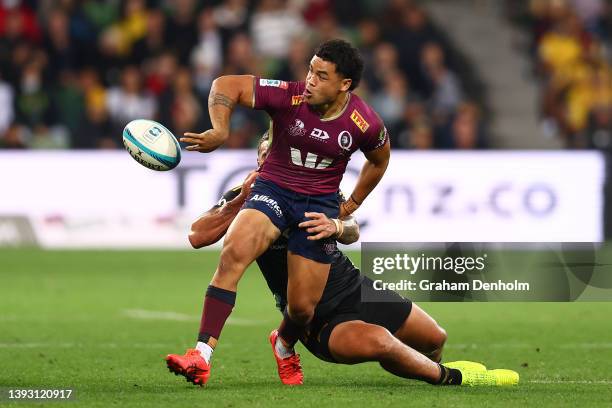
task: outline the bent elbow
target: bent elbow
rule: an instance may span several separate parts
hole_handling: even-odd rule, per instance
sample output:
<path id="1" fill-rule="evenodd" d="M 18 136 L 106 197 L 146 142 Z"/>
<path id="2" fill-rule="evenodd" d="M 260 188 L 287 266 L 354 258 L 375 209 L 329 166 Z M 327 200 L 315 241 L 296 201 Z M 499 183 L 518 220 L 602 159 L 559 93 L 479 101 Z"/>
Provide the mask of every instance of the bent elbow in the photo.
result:
<path id="1" fill-rule="evenodd" d="M 188 238 L 189 242 L 194 249 L 199 249 L 206 246 L 210 245 L 212 243 L 205 239 L 206 237 L 192 231 L 189 235 Z"/>

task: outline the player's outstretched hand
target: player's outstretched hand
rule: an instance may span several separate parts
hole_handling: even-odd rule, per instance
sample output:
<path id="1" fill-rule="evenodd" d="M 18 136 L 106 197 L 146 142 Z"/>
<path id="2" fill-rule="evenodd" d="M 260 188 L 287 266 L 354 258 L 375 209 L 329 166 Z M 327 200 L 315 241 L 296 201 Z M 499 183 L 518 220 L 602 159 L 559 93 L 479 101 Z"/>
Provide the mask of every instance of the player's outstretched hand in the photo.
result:
<path id="1" fill-rule="evenodd" d="M 245 179 L 242 185 L 241 191 L 240 194 L 235 198 L 242 201 L 246 200 L 246 199 L 250 193 L 252 186 L 255 181 L 255 180 L 259 174 L 260 173 L 256 171 L 252 171 Z"/>
<path id="2" fill-rule="evenodd" d="M 316 234 L 308 236 L 307 240 L 318 240 L 334 236 L 337 232 L 337 228 L 335 223 L 323 213 L 311 212 L 306 212 L 304 216 L 312 219 L 302 222 L 298 226 L 301 228 L 306 228 L 307 233 Z"/>
<path id="3" fill-rule="evenodd" d="M 190 143 L 190 145 L 186 147 L 186 150 L 197 151 L 203 153 L 212 152 L 224 143 L 229 136 L 229 132 L 215 129 L 210 129 L 201 133 L 192 133 L 188 132 L 184 133 L 184 137 L 180 137 L 180 141 L 186 143 Z"/>

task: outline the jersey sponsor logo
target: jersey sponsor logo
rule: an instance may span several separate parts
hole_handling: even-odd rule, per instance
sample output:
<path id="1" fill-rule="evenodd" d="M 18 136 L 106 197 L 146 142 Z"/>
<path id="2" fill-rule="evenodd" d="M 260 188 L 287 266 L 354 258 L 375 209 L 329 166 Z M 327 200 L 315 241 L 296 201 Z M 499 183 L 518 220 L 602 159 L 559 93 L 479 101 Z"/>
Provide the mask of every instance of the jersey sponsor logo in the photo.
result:
<path id="1" fill-rule="evenodd" d="M 311 133 L 310 136 L 312 138 L 323 140 L 329 139 L 329 136 L 327 132 L 323 130 L 316 128 L 314 128 Z"/>
<path id="2" fill-rule="evenodd" d="M 302 95 L 294 95 L 293 97 L 292 95 L 291 104 L 293 106 L 297 106 L 303 103 L 304 99 L 304 96 Z"/>
<path id="3" fill-rule="evenodd" d="M 363 133 L 365 133 L 369 127 L 369 124 L 357 110 L 353 110 L 350 117 L 351 119 Z"/>
<path id="4" fill-rule="evenodd" d="M 306 132 L 306 131 L 304 123 L 299 119 L 295 119 L 294 125 L 290 126 L 288 130 L 289 134 L 295 137 L 305 136 Z"/>
<path id="5" fill-rule="evenodd" d="M 285 81 L 269 79 L 260 79 L 259 81 L 259 85 L 263 87 L 269 86 L 270 87 L 277 87 L 283 89 L 287 89 L 289 84 Z"/>
<path id="6" fill-rule="evenodd" d="M 275 200 L 271 198 L 266 195 L 255 194 L 254 196 L 249 199 L 249 201 L 256 201 L 265 203 L 268 207 L 272 209 L 278 217 L 282 217 L 283 215 L 282 211 L 276 200 Z"/>
<path id="7" fill-rule="evenodd" d="M 299 166 L 314 169 L 324 169 L 328 167 L 332 163 L 333 159 L 323 157 L 317 165 L 317 162 L 319 158 L 316 154 L 309 152 L 307 153 L 306 158 L 304 162 L 302 162 L 302 154 L 300 150 L 296 148 L 290 147 L 291 160 L 293 164 Z"/>
<path id="8" fill-rule="evenodd" d="M 352 145 L 353 139 L 352 141 L 352 136 L 349 131 L 343 130 L 338 136 L 338 143 L 340 147 L 344 150 L 349 150 Z"/>

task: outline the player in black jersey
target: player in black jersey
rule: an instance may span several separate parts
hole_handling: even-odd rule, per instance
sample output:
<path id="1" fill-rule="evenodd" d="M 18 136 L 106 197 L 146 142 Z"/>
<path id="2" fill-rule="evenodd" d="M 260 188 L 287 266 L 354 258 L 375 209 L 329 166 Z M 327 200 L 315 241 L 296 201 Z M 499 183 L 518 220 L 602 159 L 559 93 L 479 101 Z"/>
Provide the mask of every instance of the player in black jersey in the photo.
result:
<path id="1" fill-rule="evenodd" d="M 362 291 L 373 291 L 372 281 L 363 275 L 342 252 L 334 248 L 329 277 L 321 299 L 315 310 L 315 316 L 300 340 L 310 352 L 324 361 L 348 364 L 376 361 L 386 370 L 401 377 L 423 380 L 432 384 L 467 385 L 509 385 L 518 382 L 518 375 L 508 370 L 487 370 L 482 364 L 464 361 L 440 364 L 442 349 L 447 338 L 446 333 L 432 318 L 416 305 L 392 291 L 382 291 L 385 302 L 361 302 Z M 257 175 L 254 171 L 247 178 L 243 184 L 225 193 L 219 203 L 194 222 L 189 238 L 191 244 L 195 249 L 211 245 L 223 236 L 244 202 Z M 282 235 L 256 261 L 276 301 L 277 308 L 282 312 L 286 312 L 287 298 L 287 238 Z M 312 234 L 311 239 L 334 237 L 341 243 L 348 244 L 358 241 L 359 227 L 353 218 L 341 220 L 332 220 L 319 213 L 308 213 L 310 220 L 299 225 Z M 264 160 L 267 153 L 267 139 L 265 134 L 258 149 L 258 165 Z"/>

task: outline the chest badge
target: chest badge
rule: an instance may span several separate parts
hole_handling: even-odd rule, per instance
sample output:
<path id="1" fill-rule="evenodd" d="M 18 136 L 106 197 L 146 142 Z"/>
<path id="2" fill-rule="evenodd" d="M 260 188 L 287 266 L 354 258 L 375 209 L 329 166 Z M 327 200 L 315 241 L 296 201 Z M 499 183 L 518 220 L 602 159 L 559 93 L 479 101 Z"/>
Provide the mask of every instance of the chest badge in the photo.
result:
<path id="1" fill-rule="evenodd" d="M 349 131 L 343 130 L 338 136 L 338 143 L 340 147 L 344 150 L 350 150 L 351 147 L 353 142 L 352 137 L 352 136 Z"/>

